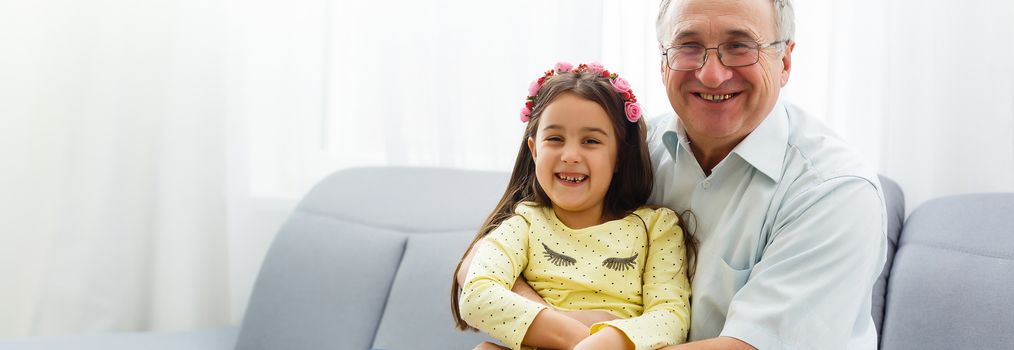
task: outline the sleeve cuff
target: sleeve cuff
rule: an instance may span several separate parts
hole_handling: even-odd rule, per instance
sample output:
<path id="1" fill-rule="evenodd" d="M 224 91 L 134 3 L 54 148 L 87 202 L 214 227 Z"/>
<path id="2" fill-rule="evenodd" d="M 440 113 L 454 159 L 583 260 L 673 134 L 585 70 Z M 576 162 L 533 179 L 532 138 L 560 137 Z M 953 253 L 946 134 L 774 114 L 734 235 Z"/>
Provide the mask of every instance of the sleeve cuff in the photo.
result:
<path id="1" fill-rule="evenodd" d="M 525 311 L 518 317 L 518 321 L 524 326 L 519 328 L 523 329 L 523 332 L 516 332 L 512 338 L 513 339 L 503 339 L 511 349 L 524 349 L 528 347 L 522 346 L 523 339 L 534 320 L 543 310 L 549 308 L 546 306 L 535 302 L 531 302 L 525 306 Z"/>
<path id="2" fill-rule="evenodd" d="M 628 330 L 623 327 L 623 322 L 616 322 L 619 321 L 623 321 L 621 318 L 616 320 L 608 321 L 596 323 L 592 325 L 589 329 L 589 334 L 593 334 L 605 328 L 610 326 L 616 328 L 627 340 L 629 342 L 635 345 L 635 349 L 640 350 L 641 348 L 637 343 L 633 341 L 628 333 Z"/>
<path id="3" fill-rule="evenodd" d="M 735 338 L 747 343 L 756 349 L 767 350 L 772 350 L 785 349 L 785 346 L 781 339 L 765 329 L 759 327 L 755 324 L 749 324 L 741 322 L 731 321 L 727 321 L 720 335 L 723 336 Z"/>
<path id="4" fill-rule="evenodd" d="M 617 319 L 609 321 L 601 322 L 593 324 L 590 328 L 590 335 L 610 326 L 616 328 L 632 344 L 634 344 L 636 350 L 647 350 L 656 349 L 663 346 L 672 345 L 652 338 L 656 338 L 660 335 L 650 331 L 646 332 L 635 325 L 631 323 L 632 319 Z"/>

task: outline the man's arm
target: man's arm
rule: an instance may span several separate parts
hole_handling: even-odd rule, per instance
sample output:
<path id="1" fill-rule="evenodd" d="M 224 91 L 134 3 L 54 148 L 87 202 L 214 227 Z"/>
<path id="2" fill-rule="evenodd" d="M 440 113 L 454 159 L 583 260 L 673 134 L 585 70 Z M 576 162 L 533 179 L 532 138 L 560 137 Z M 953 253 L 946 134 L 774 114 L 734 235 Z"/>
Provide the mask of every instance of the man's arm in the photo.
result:
<path id="1" fill-rule="evenodd" d="M 662 348 L 662 350 L 757 350 L 754 347 L 738 339 L 730 337 L 721 336 L 719 337 L 672 346 Z"/>

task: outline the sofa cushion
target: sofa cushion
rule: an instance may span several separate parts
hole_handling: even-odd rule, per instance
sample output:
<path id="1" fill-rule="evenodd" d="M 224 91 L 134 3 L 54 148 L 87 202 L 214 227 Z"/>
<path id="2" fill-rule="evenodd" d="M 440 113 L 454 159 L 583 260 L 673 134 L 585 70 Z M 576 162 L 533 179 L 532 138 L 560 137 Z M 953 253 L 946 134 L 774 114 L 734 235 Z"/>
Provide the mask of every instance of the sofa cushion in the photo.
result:
<path id="1" fill-rule="evenodd" d="M 446 234 L 413 235 L 408 238 L 405 252 L 392 287 L 374 343 L 375 349 L 470 349 L 483 341 L 494 341 L 491 337 L 475 332 L 463 332 L 455 329 L 450 310 L 450 290 L 454 268 L 473 237 L 475 231 L 463 231 Z"/>
<path id="2" fill-rule="evenodd" d="M 256 282 L 237 342 L 237 349 L 369 349 L 372 345 L 391 293 L 390 309 L 377 344 L 391 344 L 391 348 L 417 348 L 416 344 L 427 341 L 473 344 L 474 336 L 453 331 L 447 301 L 451 273 L 445 270 L 438 273 L 427 269 L 432 266 L 446 270 L 448 260 L 457 261 L 469 240 L 467 236 L 449 237 L 448 232 L 475 232 L 496 203 L 506 186 L 507 173 L 431 168 L 382 167 L 349 169 L 334 173 L 321 181 L 303 198 L 272 244 Z M 424 237 L 430 235 L 447 240 L 436 250 L 411 248 L 410 262 L 401 263 L 407 238 L 412 237 L 413 246 L 431 244 Z M 399 286 L 390 290 L 400 265 L 405 271 L 399 273 Z M 433 287 L 411 288 L 413 283 L 432 283 Z M 417 313 L 415 307 L 434 309 L 433 313 Z M 440 264 L 430 263 L 427 259 L 448 259 Z M 416 305 L 416 297 L 433 304 Z M 414 339 L 407 334 L 420 335 Z"/>
<path id="3" fill-rule="evenodd" d="M 237 342 L 237 349 L 368 349 L 372 343 L 376 326 L 379 322 L 389 289 L 402 255 L 405 239 L 404 234 L 350 222 L 298 208 L 283 226 L 268 252 L 256 282 Z"/>
<path id="4" fill-rule="evenodd" d="M 946 197 L 927 202 L 915 210 L 907 220 L 900 239 L 889 282 L 881 345 L 881 349 L 962 349 L 971 347 L 985 349 L 1010 348 L 1014 341 L 1014 309 L 1010 305 L 1014 289 L 1014 224 L 1009 218 L 1014 211 L 1014 194 L 994 193 Z"/>

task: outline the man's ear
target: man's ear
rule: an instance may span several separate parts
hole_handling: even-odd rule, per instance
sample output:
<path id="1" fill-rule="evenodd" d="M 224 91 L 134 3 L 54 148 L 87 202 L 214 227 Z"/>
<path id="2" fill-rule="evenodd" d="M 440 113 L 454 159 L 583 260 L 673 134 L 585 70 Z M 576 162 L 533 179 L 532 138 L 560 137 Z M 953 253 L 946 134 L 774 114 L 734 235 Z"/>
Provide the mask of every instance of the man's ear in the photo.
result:
<path id="1" fill-rule="evenodd" d="M 782 58 L 783 68 L 780 75 L 780 83 L 783 88 L 786 85 L 789 79 L 790 74 L 792 65 L 791 60 L 791 54 L 793 50 L 795 45 L 795 41 L 789 40 L 785 45 L 785 47 Z"/>
<path id="2" fill-rule="evenodd" d="M 527 144 L 529 149 L 532 156 L 532 160 L 534 161 L 537 155 L 536 150 L 534 138 L 530 137 L 527 140 Z"/>

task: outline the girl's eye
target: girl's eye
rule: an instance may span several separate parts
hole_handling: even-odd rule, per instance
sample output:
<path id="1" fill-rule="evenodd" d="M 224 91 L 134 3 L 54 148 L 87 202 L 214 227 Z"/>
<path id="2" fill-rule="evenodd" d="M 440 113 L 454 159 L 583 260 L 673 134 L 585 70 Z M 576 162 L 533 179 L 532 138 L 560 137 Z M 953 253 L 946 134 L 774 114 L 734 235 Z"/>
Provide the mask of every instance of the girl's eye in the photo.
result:
<path id="1" fill-rule="evenodd" d="M 587 144 L 600 144 L 602 143 L 598 140 L 594 139 L 586 139 L 585 142 Z"/>
<path id="2" fill-rule="evenodd" d="M 558 136 L 550 136 L 545 139 L 545 140 L 551 142 L 557 142 L 562 141 L 562 138 Z"/>

